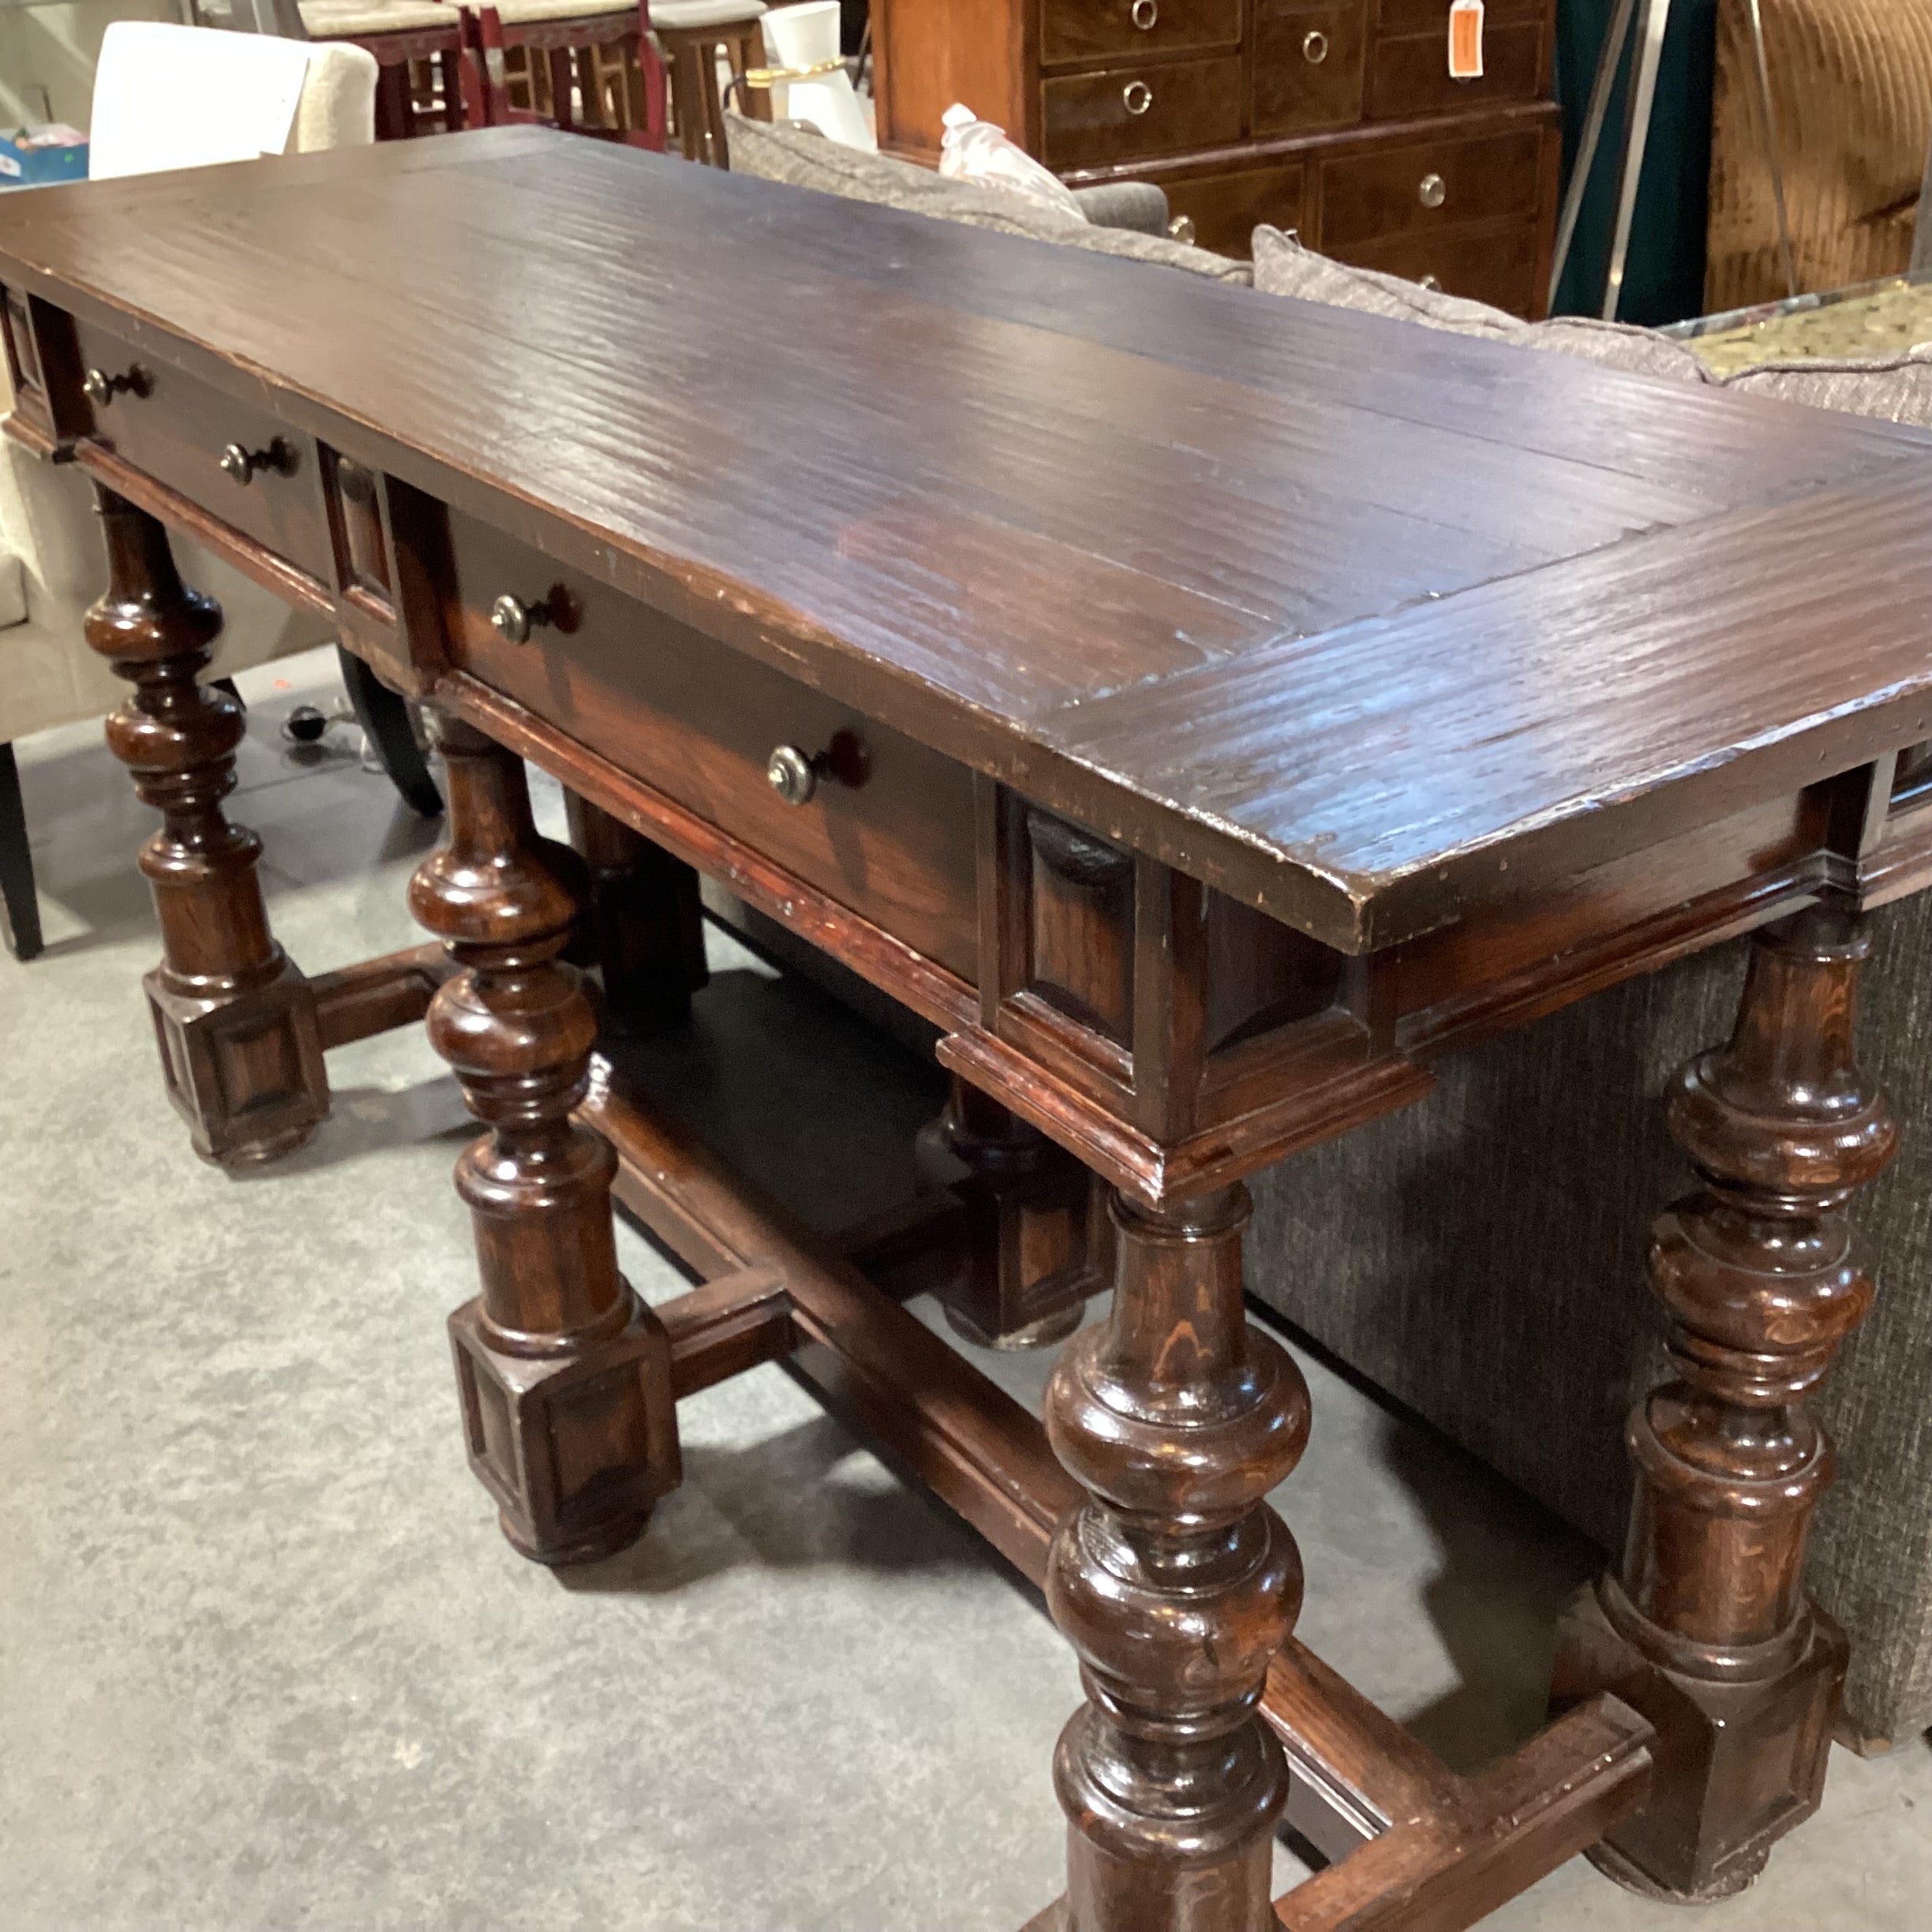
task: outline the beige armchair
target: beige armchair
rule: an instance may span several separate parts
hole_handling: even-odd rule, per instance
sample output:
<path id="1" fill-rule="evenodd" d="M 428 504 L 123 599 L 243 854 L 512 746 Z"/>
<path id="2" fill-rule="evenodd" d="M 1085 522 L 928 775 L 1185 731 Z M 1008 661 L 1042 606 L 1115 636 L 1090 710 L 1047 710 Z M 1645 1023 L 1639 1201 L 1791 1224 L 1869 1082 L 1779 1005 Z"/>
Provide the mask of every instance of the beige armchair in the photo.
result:
<path id="1" fill-rule="evenodd" d="M 40 927 L 13 741 L 47 728 L 106 713 L 126 696 L 126 687 L 84 643 L 81 618 L 104 582 L 106 564 L 87 477 L 73 466 L 44 462 L 9 440 L 0 441 L 0 891 L 9 945 L 23 959 L 41 950 Z M 177 73 L 191 69 L 200 44 L 214 40 L 223 85 L 246 84 L 247 49 L 260 47 L 270 60 L 309 59 L 286 145 L 290 152 L 372 140 L 376 62 L 361 49 L 328 43 L 301 49 L 200 29 L 125 21 L 108 30 L 96 78 L 93 135 L 113 174 L 156 171 L 185 161 L 254 159 L 261 151 L 253 102 L 238 103 L 232 144 L 210 139 L 208 116 L 219 110 L 221 88 L 199 90 L 192 116 L 155 115 L 155 139 L 131 143 L 128 128 L 146 122 L 155 104 L 146 92 L 159 44 Z M 183 577 L 219 600 L 226 617 L 209 675 L 218 677 L 330 640 L 335 627 L 326 617 L 295 610 L 193 544 L 175 541 Z M 167 152 L 168 127 L 191 122 L 192 156 Z M 0 391 L 0 414 L 12 410 L 9 382 Z"/>

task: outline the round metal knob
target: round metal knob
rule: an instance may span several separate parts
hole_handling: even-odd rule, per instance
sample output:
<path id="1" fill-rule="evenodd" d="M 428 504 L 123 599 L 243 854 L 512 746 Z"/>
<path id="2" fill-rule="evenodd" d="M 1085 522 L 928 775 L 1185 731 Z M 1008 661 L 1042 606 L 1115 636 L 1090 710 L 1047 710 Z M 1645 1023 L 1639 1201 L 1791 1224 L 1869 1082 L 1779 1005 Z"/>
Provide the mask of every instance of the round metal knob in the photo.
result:
<path id="1" fill-rule="evenodd" d="M 1432 273 L 1426 273 L 1419 278 L 1419 286 L 1426 291 L 1440 292 L 1443 286 L 1439 278 Z"/>
<path id="2" fill-rule="evenodd" d="M 1431 172 L 1422 178 L 1418 187 L 1418 198 L 1422 207 L 1432 210 L 1440 208 L 1444 204 L 1447 197 L 1446 182 L 1440 174 Z"/>
<path id="3" fill-rule="evenodd" d="M 1133 0 L 1129 17 L 1135 28 L 1143 32 L 1150 31 L 1158 24 L 1158 0 Z"/>
<path id="4" fill-rule="evenodd" d="M 263 473 L 287 474 L 294 466 L 293 451 L 278 437 L 266 448 L 252 451 L 234 441 L 224 446 L 218 462 L 223 472 L 239 485 L 247 485 L 256 474 Z"/>
<path id="5" fill-rule="evenodd" d="M 773 788 L 786 803 L 801 807 L 814 796 L 818 782 L 818 762 L 793 745 L 782 744 L 773 750 L 768 760 L 766 776 Z"/>
<path id="6" fill-rule="evenodd" d="M 529 604 L 507 592 L 496 598 L 492 608 L 491 624 L 500 637 L 514 646 L 527 642 L 534 629 L 545 627 L 552 622 L 552 612 L 547 601 Z"/>
<path id="7" fill-rule="evenodd" d="M 1331 48 L 1327 36 L 1320 30 L 1310 30 L 1303 39 L 1302 47 L 1305 59 L 1311 64 L 1319 65 L 1325 62 Z"/>
<path id="8" fill-rule="evenodd" d="M 1122 101 L 1129 114 L 1136 116 L 1145 114 L 1153 104 L 1152 90 L 1144 81 L 1136 80 L 1128 83 L 1123 90 Z"/>
<path id="9" fill-rule="evenodd" d="M 106 406 L 115 395 L 129 392 L 144 393 L 147 380 L 144 372 L 137 367 L 131 367 L 124 373 L 111 375 L 99 368 L 89 368 L 84 374 L 81 387 L 84 396 L 96 407 Z"/>
<path id="10" fill-rule="evenodd" d="M 1196 227 L 1193 216 L 1184 214 L 1173 217 L 1167 224 L 1166 233 L 1169 238 L 1186 245 L 1193 245 L 1196 238 Z"/>

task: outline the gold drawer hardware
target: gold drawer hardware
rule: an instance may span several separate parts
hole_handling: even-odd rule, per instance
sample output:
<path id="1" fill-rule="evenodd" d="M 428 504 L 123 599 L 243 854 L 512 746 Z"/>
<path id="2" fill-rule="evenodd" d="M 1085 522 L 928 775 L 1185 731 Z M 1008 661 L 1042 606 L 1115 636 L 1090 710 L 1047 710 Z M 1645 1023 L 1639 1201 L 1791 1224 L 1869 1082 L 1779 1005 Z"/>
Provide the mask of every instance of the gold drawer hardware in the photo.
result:
<path id="1" fill-rule="evenodd" d="M 1133 0 L 1130 14 L 1132 23 L 1137 29 L 1144 32 L 1150 31 L 1158 24 L 1158 0 Z"/>
<path id="2" fill-rule="evenodd" d="M 1432 273 L 1426 273 L 1419 278 L 1418 284 L 1423 290 L 1431 292 L 1440 292 L 1443 286 L 1439 278 Z"/>
<path id="3" fill-rule="evenodd" d="M 1331 47 L 1327 36 L 1320 30 L 1310 30 L 1302 42 L 1302 50 L 1305 60 L 1311 64 L 1319 65 L 1325 62 Z"/>
<path id="4" fill-rule="evenodd" d="M 219 467 L 238 485 L 247 485 L 256 474 L 264 472 L 286 475 L 294 472 L 296 455 L 291 446 L 278 436 L 264 449 L 249 451 L 239 443 L 231 442 L 225 446 L 219 459 Z"/>
<path id="5" fill-rule="evenodd" d="M 1432 210 L 1442 208 L 1447 197 L 1446 183 L 1440 174 L 1432 172 L 1425 175 L 1419 184 L 1418 196 L 1421 204 L 1424 208 Z"/>
<path id="6" fill-rule="evenodd" d="M 1123 103 L 1129 114 L 1138 116 L 1146 114 L 1153 104 L 1153 95 L 1151 88 L 1144 80 L 1136 80 L 1128 83 L 1123 89 L 1122 97 Z"/>
<path id="7" fill-rule="evenodd" d="M 1168 238 L 1184 244 L 1193 245 L 1196 240 L 1196 229 L 1193 217 L 1183 213 L 1171 219 L 1166 227 Z"/>
<path id="8" fill-rule="evenodd" d="M 128 393 L 143 397 L 149 392 L 152 380 L 147 371 L 137 365 L 132 365 L 123 373 L 110 375 L 99 368 L 89 368 L 85 373 L 82 385 L 84 395 L 97 408 L 107 406 L 117 394 Z"/>

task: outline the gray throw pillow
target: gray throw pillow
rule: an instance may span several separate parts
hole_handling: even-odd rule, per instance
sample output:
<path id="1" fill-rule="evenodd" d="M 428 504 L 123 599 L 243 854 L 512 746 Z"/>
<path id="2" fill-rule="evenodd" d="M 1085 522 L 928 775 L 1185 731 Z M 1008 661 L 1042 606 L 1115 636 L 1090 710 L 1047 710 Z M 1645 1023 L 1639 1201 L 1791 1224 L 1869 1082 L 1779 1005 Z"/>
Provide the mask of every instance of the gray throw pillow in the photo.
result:
<path id="1" fill-rule="evenodd" d="M 734 117 L 729 126 L 728 142 L 732 171 L 1005 233 L 1176 268 L 1225 282 L 1245 284 L 1251 279 L 1249 265 L 1161 237 L 1093 226 L 1084 219 L 1053 215 L 1019 198 L 941 176 L 934 171 L 889 155 L 854 149 L 828 140 L 807 123 L 764 123 Z"/>
<path id="2" fill-rule="evenodd" d="M 1818 360 L 1767 363 L 1740 370 L 1722 381 L 1720 386 L 1743 393 L 1932 429 L 1932 346 L 1921 346 L 1899 356 L 1878 360 Z"/>
<path id="3" fill-rule="evenodd" d="M 1702 365 L 1687 347 L 1647 329 L 1585 318 L 1563 317 L 1533 324 L 1487 305 L 1434 290 L 1387 273 L 1351 267 L 1309 251 L 1294 237 L 1263 225 L 1252 233 L 1255 286 L 1262 293 L 1312 301 L 1402 319 L 1450 331 L 1577 356 L 1621 370 L 1694 384 L 1709 380 Z"/>

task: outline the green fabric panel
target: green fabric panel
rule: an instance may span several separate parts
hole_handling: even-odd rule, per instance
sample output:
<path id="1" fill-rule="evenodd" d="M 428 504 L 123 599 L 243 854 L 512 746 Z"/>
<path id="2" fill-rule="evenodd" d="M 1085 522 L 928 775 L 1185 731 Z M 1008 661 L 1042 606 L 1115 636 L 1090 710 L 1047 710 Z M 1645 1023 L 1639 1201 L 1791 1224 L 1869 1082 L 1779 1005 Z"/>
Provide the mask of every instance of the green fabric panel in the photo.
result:
<path id="1" fill-rule="evenodd" d="M 1717 0 L 1673 0 L 1627 263 L 1621 320 L 1660 325 L 1702 313 L 1711 110 Z M 1555 313 L 1593 314 L 1600 313 L 1615 216 L 1616 178 L 1631 65 L 1627 56 L 1613 98 Z M 1556 88 L 1563 111 L 1566 185 L 1577 148 L 1614 0 L 1559 0 Z"/>

